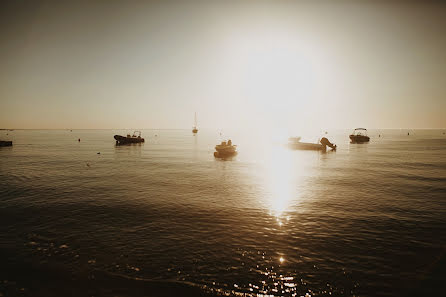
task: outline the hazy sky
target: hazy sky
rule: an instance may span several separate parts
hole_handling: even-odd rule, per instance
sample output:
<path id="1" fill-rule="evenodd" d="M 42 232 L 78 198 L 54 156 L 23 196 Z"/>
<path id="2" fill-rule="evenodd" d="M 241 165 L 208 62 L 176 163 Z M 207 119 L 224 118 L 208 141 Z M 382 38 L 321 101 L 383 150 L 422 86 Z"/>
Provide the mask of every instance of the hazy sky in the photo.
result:
<path id="1" fill-rule="evenodd" d="M 269 127 L 299 131 L 303 127 L 346 128 L 364 126 L 370 128 L 446 128 L 446 6 L 440 2 L 374 1 L 307 1 L 209 1 L 71 1 L 0 1 L 0 128 L 191 128 L 196 110 L 200 128 L 256 128 Z"/>

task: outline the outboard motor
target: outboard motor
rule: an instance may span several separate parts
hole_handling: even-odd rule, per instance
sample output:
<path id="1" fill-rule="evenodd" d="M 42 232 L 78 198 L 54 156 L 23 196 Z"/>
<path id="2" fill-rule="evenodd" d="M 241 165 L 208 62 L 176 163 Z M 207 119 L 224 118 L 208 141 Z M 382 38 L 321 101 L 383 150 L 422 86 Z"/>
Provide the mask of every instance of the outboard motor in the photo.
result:
<path id="1" fill-rule="evenodd" d="M 335 150 L 337 146 L 336 145 L 331 143 L 326 137 L 322 137 L 324 138 L 321 138 L 320 143 L 325 146 L 327 146 L 333 149 L 334 150 Z"/>

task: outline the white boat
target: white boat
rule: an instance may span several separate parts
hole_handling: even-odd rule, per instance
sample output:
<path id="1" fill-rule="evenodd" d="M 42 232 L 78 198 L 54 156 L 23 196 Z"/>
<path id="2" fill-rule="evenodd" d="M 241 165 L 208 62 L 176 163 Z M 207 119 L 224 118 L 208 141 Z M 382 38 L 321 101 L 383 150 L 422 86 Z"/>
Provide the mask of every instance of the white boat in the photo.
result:
<path id="1" fill-rule="evenodd" d="M 236 154 L 237 154 L 236 145 L 233 145 L 231 140 L 226 141 L 222 141 L 221 144 L 215 146 L 216 152 L 214 152 L 214 157 L 218 158 L 222 158 L 232 156 Z"/>

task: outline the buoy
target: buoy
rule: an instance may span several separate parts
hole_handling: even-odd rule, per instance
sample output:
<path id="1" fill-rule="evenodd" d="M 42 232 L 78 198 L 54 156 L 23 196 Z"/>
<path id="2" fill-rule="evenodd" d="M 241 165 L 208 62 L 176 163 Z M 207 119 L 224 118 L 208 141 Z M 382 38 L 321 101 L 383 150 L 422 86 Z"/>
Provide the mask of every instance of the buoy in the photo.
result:
<path id="1" fill-rule="evenodd" d="M 100 154 L 100 152 L 96 153 L 99 154 Z"/>
<path id="2" fill-rule="evenodd" d="M 80 142 L 80 138 L 79 137 L 78 142 Z"/>

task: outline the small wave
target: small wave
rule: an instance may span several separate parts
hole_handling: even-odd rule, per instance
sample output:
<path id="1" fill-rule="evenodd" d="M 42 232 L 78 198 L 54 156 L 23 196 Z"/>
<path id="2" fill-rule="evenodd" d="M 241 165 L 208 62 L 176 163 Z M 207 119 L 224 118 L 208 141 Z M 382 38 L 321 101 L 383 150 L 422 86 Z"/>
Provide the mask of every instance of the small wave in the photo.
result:
<path id="1" fill-rule="evenodd" d="M 148 279 L 103 271 L 95 271 L 94 273 L 96 281 L 102 282 L 108 286 L 113 285 L 107 289 L 114 293 L 116 288 L 118 291 L 122 291 L 122 288 L 126 288 L 125 296 L 140 296 L 140 292 L 144 292 L 151 296 L 198 296 L 222 296 L 216 291 L 214 291 L 206 286 L 197 284 L 191 282 L 174 280 L 158 280 Z"/>

